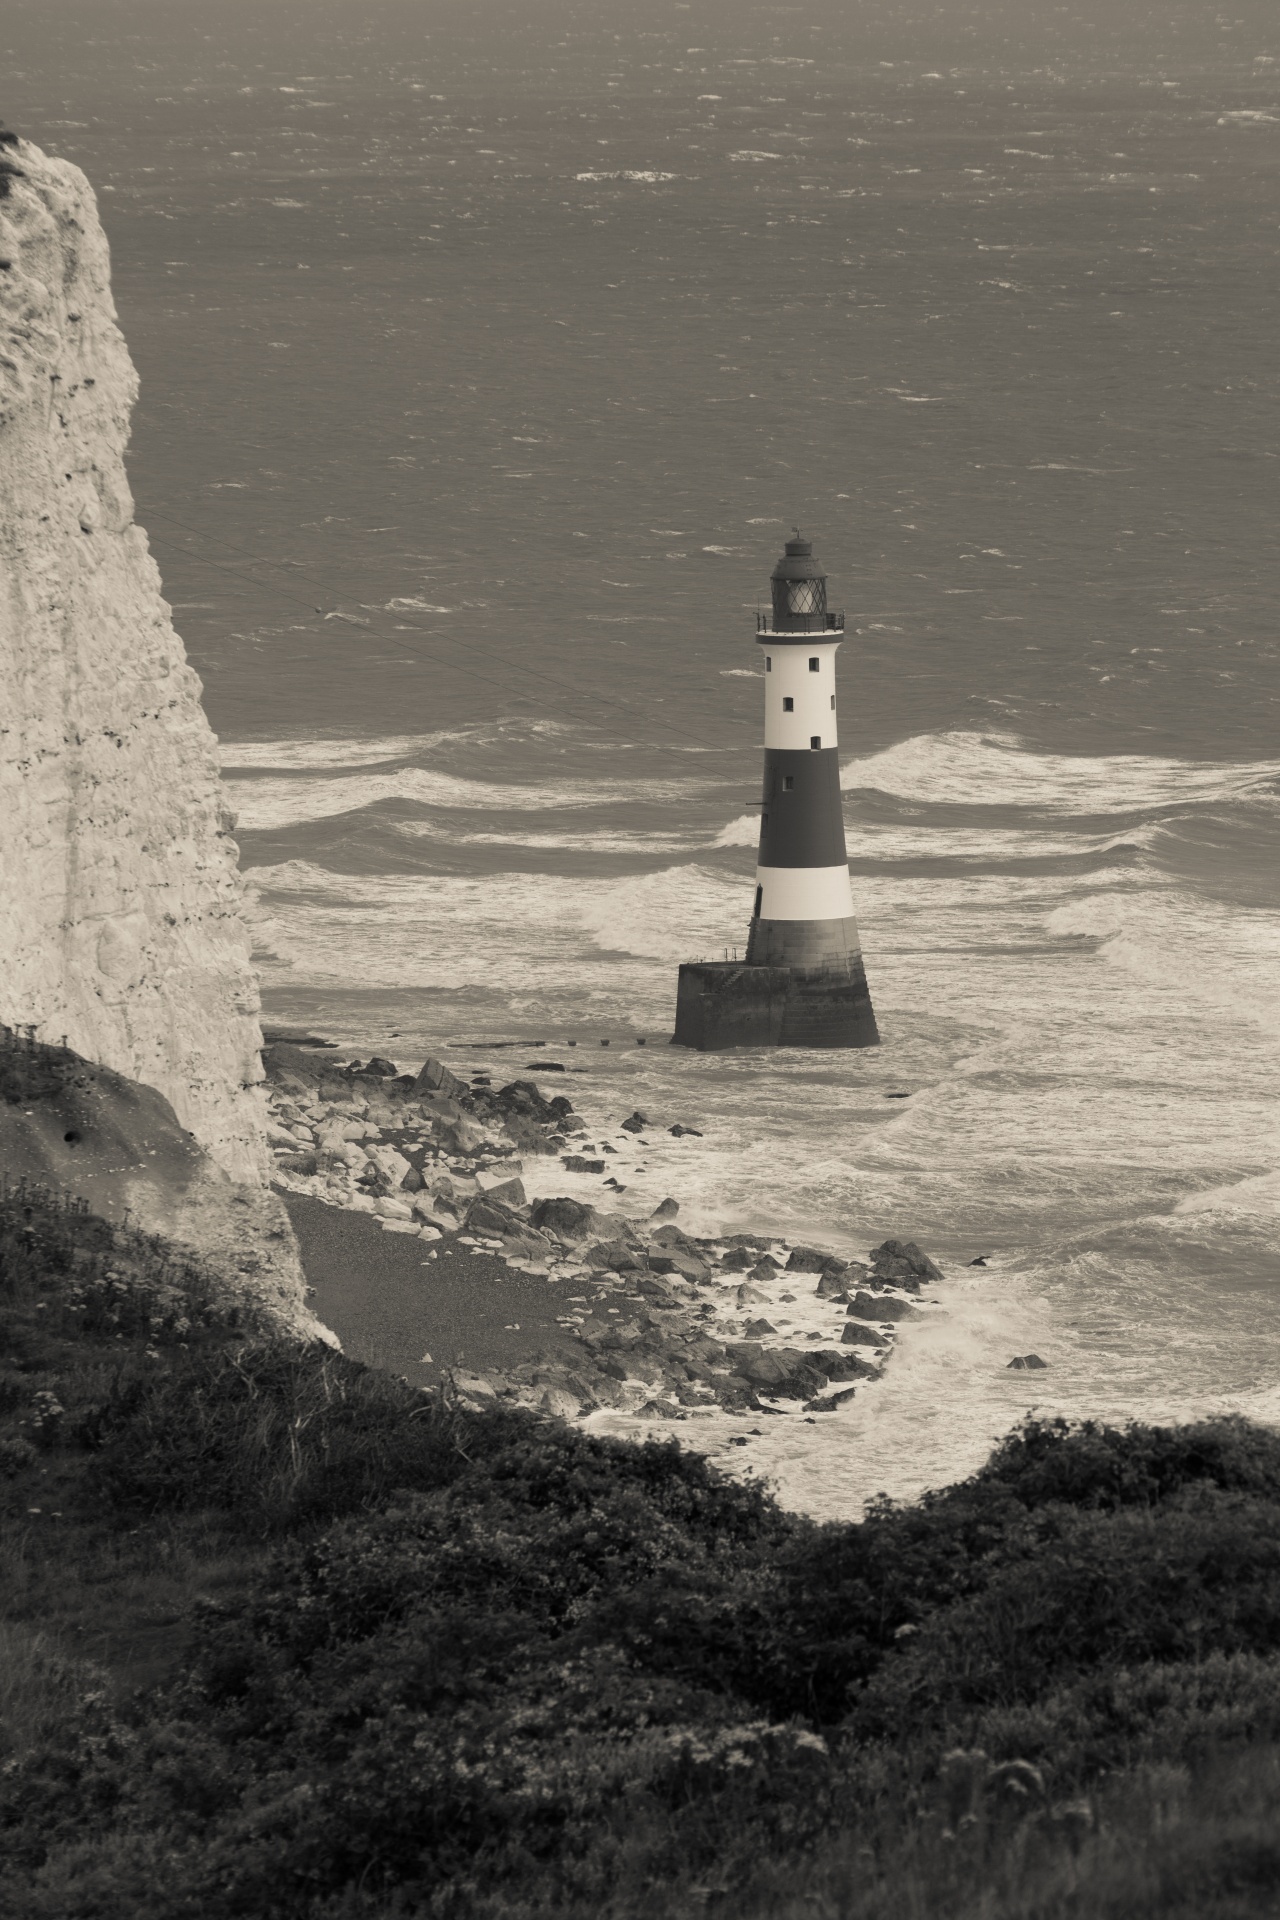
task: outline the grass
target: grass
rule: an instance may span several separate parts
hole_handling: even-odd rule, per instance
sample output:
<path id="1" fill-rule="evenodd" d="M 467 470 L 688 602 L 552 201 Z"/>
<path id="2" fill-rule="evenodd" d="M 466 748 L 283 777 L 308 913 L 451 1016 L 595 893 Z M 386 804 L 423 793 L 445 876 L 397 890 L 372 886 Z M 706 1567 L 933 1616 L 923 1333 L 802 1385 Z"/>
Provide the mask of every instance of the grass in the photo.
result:
<path id="1" fill-rule="evenodd" d="M 23 1920 L 433 1915 L 433 1920 L 628 1920 L 720 1914 L 738 1920 L 1084 1920 L 1228 1920 L 1280 1910 L 1280 1438 L 1239 1420 L 1167 1429 L 1027 1422 L 971 1480 L 903 1508 L 885 1502 L 858 1525 L 815 1525 L 672 1446 L 604 1442 L 509 1406 L 474 1413 L 320 1348 L 281 1341 L 201 1268 L 48 1192 L 0 1193 L 0 1826 L 0 1901 Z"/>

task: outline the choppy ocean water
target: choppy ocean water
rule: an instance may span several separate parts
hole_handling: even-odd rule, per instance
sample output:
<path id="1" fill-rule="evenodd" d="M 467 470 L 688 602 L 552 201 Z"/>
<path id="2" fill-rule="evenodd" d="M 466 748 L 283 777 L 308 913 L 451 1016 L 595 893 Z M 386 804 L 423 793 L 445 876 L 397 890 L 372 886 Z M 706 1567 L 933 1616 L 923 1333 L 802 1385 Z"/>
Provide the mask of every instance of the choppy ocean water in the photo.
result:
<path id="1" fill-rule="evenodd" d="M 787 1498 L 831 1514 L 965 1472 L 1028 1405 L 1113 1417 L 1280 1411 L 1280 1125 L 1280 761 L 1274 549 L 1277 447 L 1272 312 L 1280 58 L 1267 9 L 1220 27 L 1194 10 L 999 8 L 951 23 L 925 9 L 714 9 L 485 11 L 210 6 L 190 21 L 132 0 L 59 41 L 34 6 L 9 17 L 10 122 L 87 167 L 103 193 L 122 319 L 144 381 L 131 466 L 139 507 L 223 741 L 269 1012 L 383 1051 L 522 1070 L 541 1040 L 593 1128 L 640 1107 L 701 1129 L 618 1172 L 641 1206 L 674 1191 L 695 1227 L 769 1225 L 858 1253 L 892 1232 L 920 1239 L 948 1268 L 946 1323 L 905 1337 L 886 1384 L 819 1428 L 778 1421 L 757 1444 Z M 752 609 L 792 522 L 812 534 L 850 621 L 840 663 L 843 786 L 855 898 L 884 1046 L 859 1055 L 691 1056 L 668 1047 L 678 960 L 742 946 L 750 907 L 762 705 Z M 544 1167 L 537 1180 L 584 1193 L 598 1183 Z M 1033 1379 L 1004 1364 L 1031 1349 L 1051 1364 Z"/>

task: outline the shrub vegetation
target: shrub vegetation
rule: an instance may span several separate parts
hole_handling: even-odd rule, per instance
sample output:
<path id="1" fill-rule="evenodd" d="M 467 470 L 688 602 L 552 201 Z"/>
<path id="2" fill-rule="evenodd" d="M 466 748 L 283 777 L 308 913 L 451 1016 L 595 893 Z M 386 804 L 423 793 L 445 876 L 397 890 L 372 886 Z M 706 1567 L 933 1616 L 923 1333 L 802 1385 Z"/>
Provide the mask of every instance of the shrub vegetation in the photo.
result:
<path id="1" fill-rule="evenodd" d="M 0 1489 L 7 1531 L 0 1651 L 0 1902 L 25 1920 L 402 1916 L 813 1916 L 1218 1916 L 1276 1913 L 1280 1893 L 1280 1437 L 1236 1419 L 1165 1429 L 1026 1421 L 972 1479 L 903 1507 L 882 1500 L 860 1524 L 817 1525 L 673 1446 L 611 1443 L 511 1407 L 479 1413 L 250 1323 L 197 1265 L 43 1194 L 21 1191 L 0 1199 Z"/>

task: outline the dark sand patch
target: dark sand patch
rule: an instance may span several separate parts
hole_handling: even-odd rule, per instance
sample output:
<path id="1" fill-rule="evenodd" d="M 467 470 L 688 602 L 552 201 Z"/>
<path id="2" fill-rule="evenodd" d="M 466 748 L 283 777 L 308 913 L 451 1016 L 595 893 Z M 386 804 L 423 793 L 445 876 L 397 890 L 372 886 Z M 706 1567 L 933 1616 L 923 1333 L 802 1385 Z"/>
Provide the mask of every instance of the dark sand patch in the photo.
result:
<path id="1" fill-rule="evenodd" d="M 451 1239 L 435 1243 L 437 1259 L 426 1260 L 432 1245 L 416 1237 L 384 1232 L 369 1214 L 329 1206 L 310 1197 L 285 1192 L 284 1199 L 298 1238 L 306 1280 L 315 1290 L 307 1305 L 337 1334 L 349 1356 L 426 1386 L 439 1380 L 445 1368 L 460 1366 L 483 1373 L 488 1368 L 507 1370 L 543 1354 L 562 1362 L 581 1363 L 583 1350 L 571 1331 L 556 1324 L 570 1294 L 596 1299 L 603 1289 L 587 1279 L 553 1282 L 516 1271 L 499 1258 L 460 1247 L 450 1254 Z"/>

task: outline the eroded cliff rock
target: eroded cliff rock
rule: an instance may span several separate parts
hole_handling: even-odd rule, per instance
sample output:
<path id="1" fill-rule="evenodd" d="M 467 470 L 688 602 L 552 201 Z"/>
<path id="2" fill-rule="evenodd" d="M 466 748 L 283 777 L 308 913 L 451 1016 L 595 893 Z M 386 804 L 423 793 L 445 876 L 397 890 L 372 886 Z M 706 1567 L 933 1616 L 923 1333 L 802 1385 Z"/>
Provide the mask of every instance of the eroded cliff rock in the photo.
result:
<path id="1" fill-rule="evenodd" d="M 15 174 L 0 209 L 0 703 L 0 1021 L 23 1026 L 160 1091 L 217 1164 L 237 1180 L 261 1180 L 266 1163 L 259 1057 L 258 999 L 241 912 L 236 852 L 218 786 L 212 733 L 133 506 L 123 461 L 137 381 L 112 305 L 107 247 L 90 185 L 79 169 L 26 143 L 5 150 Z"/>

